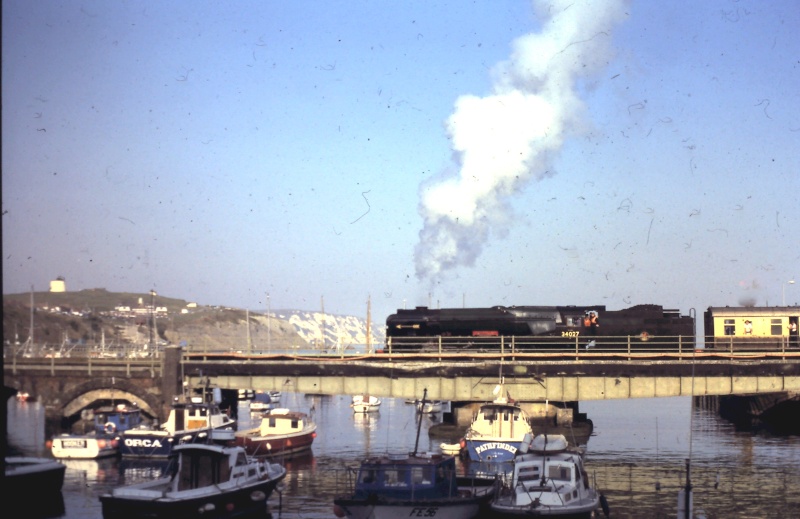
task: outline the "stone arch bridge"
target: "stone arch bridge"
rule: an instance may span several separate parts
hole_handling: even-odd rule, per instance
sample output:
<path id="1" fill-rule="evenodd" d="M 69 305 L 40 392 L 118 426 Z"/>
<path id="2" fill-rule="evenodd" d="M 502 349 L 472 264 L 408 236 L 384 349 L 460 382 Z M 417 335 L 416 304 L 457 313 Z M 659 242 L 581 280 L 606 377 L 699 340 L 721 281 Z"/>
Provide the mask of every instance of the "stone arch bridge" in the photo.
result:
<path id="1" fill-rule="evenodd" d="M 172 398 L 181 391 L 180 362 L 180 348 L 166 348 L 163 360 L 132 360 L 113 364 L 97 361 L 93 366 L 92 359 L 80 358 L 74 359 L 74 364 L 68 359 L 58 359 L 58 366 L 50 359 L 24 359 L 24 366 L 17 366 L 15 361 L 6 361 L 4 368 L 4 386 L 31 394 L 44 404 L 45 420 L 52 423 L 74 415 L 97 401 L 126 401 L 137 405 L 149 416 L 163 421 L 168 414 Z"/>

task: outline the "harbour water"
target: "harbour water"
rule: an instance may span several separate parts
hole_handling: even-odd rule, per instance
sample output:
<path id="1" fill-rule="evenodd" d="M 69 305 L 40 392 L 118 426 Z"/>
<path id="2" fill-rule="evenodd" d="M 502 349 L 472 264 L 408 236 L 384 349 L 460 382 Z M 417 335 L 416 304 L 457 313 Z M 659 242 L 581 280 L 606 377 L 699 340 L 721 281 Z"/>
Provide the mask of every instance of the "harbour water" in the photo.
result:
<path id="1" fill-rule="evenodd" d="M 580 407 L 594 423 L 594 431 L 587 444 L 586 466 L 597 488 L 607 497 L 613 518 L 677 518 L 678 493 L 685 484 L 686 463 L 689 459 L 694 493 L 694 517 L 719 518 L 779 518 L 800 517 L 800 435 L 780 436 L 764 431 L 739 431 L 709 410 L 693 409 L 689 398 L 650 399 L 584 402 Z M 349 395 L 317 396 L 283 392 L 281 406 L 311 413 L 319 428 L 311 454 L 284 462 L 288 472 L 280 491 L 269 500 L 273 518 L 300 519 L 333 518 L 333 497 L 343 489 L 345 470 L 355 467 L 369 454 L 406 453 L 414 450 L 417 428 L 415 407 L 398 399 L 384 399 L 378 413 L 362 415 L 352 413 Z M 69 519 L 102 519 L 102 512 L 98 496 L 110 488 L 161 475 L 165 462 L 113 458 L 96 461 L 65 461 L 67 468 L 63 490 L 63 508 L 59 502 L 47 517 Z M 8 403 L 9 445 L 28 455 L 50 456 L 45 448 L 44 411 L 38 402 L 21 403 L 12 398 Z M 430 427 L 441 420 L 441 415 L 424 416 L 418 450 L 438 452 L 440 443 L 457 439 L 429 435 Z M 240 428 L 250 425 L 247 406 L 239 405 Z M 30 513 L 20 509 L 18 517 L 31 517 Z"/>

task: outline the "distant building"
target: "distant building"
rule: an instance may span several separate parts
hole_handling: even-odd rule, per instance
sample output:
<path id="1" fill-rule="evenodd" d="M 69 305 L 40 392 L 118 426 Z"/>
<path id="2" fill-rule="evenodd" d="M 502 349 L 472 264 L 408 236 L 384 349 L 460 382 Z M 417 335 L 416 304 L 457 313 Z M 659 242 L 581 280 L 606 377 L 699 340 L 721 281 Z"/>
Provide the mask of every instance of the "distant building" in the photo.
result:
<path id="1" fill-rule="evenodd" d="M 50 280 L 50 287 L 49 292 L 60 293 L 66 292 L 66 285 L 64 277 L 59 276 L 56 280 Z"/>

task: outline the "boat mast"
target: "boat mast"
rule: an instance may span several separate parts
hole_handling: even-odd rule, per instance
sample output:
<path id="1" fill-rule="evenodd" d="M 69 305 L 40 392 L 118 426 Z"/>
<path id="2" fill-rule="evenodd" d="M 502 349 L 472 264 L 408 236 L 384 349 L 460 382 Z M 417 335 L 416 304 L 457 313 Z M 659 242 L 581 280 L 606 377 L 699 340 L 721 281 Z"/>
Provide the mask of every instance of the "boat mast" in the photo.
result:
<path id="1" fill-rule="evenodd" d="M 418 419 L 418 425 L 417 429 L 415 445 L 414 450 L 412 456 L 416 456 L 417 452 L 422 421 L 423 417 L 423 412 L 417 413 Z M 424 409 L 427 393 L 427 388 L 424 388 L 423 397 L 421 403 L 421 409 Z"/>
<path id="2" fill-rule="evenodd" d="M 248 354 L 252 354 L 252 345 L 250 329 L 249 313 L 249 309 L 246 309 L 246 320 L 247 342 L 247 348 Z"/>

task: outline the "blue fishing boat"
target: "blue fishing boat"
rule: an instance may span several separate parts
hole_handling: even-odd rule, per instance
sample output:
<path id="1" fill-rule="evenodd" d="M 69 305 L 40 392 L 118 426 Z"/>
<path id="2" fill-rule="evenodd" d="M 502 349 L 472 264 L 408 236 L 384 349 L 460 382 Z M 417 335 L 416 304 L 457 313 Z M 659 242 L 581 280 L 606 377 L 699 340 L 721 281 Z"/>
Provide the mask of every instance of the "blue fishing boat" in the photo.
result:
<path id="1" fill-rule="evenodd" d="M 357 472 L 353 471 L 348 479 L 348 492 L 334 499 L 334 513 L 338 518 L 361 519 L 396 519 L 412 517 L 435 517 L 439 519 L 471 519 L 488 510 L 488 505 L 492 498 L 496 487 L 493 480 L 464 479 L 457 477 L 455 457 L 435 453 L 417 454 L 422 417 L 418 414 L 417 439 L 414 451 L 409 454 L 376 456 L 362 461 Z M 426 390 L 421 401 L 424 406 Z"/>
<path id="2" fill-rule="evenodd" d="M 188 398 L 178 397 L 173 401 L 167 421 L 159 427 L 142 427 L 125 430 L 122 434 L 119 448 L 123 457 L 163 458 L 169 456 L 174 445 L 194 443 L 228 443 L 234 441 L 236 429 L 236 421 L 223 412 L 218 405 L 218 399 L 207 399 L 202 396 L 193 396 Z"/>

